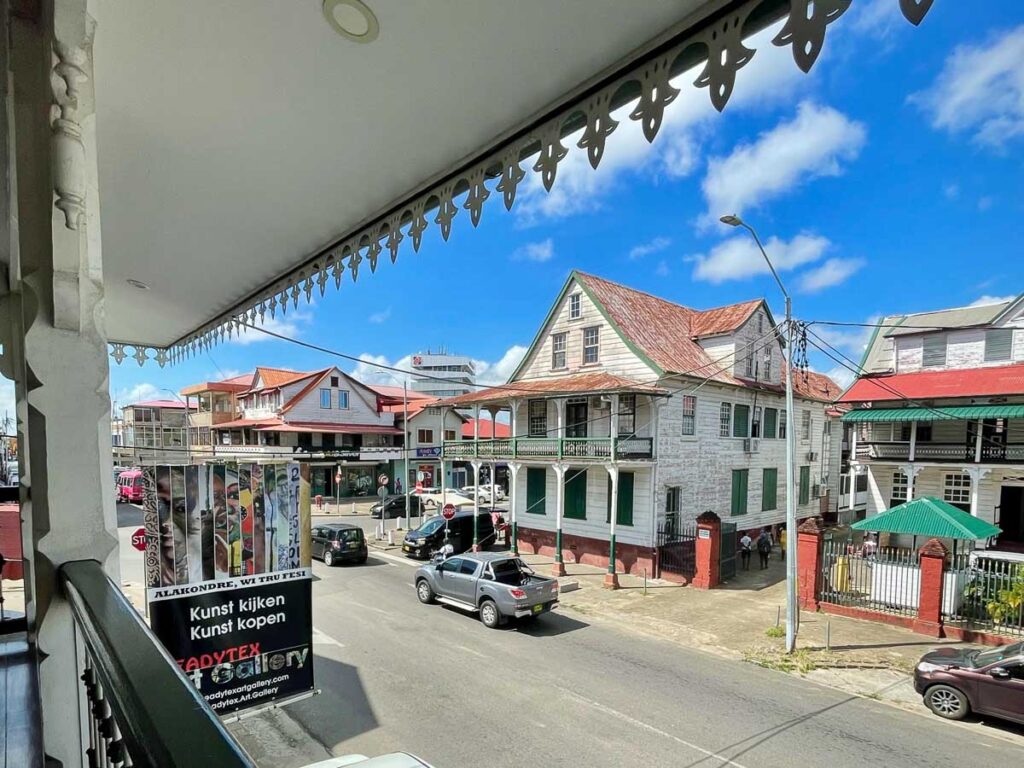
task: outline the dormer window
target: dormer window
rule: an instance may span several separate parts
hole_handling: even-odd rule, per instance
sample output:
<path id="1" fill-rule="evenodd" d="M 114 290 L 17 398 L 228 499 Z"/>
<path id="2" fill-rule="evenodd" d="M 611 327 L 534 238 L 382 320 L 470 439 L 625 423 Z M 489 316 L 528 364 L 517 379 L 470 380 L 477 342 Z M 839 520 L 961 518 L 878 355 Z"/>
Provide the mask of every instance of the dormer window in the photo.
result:
<path id="1" fill-rule="evenodd" d="M 946 362 L 947 346 L 947 338 L 945 334 L 931 335 L 925 336 L 923 340 L 923 348 L 922 367 L 938 367 L 945 366 Z"/>
<path id="2" fill-rule="evenodd" d="M 571 320 L 580 319 L 582 315 L 581 308 L 581 295 L 577 293 L 569 296 L 569 316 Z"/>

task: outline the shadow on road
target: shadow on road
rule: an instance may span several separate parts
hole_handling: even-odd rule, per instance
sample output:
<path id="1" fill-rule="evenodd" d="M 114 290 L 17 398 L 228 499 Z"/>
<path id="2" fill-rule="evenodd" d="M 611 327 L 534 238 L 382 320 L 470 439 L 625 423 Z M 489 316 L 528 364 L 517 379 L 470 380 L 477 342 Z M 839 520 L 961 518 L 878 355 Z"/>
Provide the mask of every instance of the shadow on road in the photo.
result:
<path id="1" fill-rule="evenodd" d="M 507 626 L 519 633 L 533 637 L 553 637 L 589 627 L 590 625 L 561 613 L 551 612 L 533 619 L 511 621 Z"/>
<path id="2" fill-rule="evenodd" d="M 314 654 L 314 673 L 317 686 L 321 691 L 320 695 L 289 705 L 288 711 L 315 740 L 319 741 L 329 752 L 336 745 L 379 727 L 379 722 L 368 699 L 358 669 L 353 666 L 319 654 Z"/>

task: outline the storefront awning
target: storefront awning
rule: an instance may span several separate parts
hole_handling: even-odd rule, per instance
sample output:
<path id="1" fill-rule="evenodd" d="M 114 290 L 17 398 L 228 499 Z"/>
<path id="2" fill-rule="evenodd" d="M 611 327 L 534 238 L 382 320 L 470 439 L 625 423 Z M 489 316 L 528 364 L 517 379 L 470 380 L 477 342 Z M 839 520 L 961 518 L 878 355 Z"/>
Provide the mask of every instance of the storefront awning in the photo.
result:
<path id="1" fill-rule="evenodd" d="M 967 420 L 1005 418 L 1024 418 L 1024 404 L 1000 404 L 989 405 L 925 407 L 856 409 L 846 413 L 840 419 L 844 422 L 893 422 Z"/>

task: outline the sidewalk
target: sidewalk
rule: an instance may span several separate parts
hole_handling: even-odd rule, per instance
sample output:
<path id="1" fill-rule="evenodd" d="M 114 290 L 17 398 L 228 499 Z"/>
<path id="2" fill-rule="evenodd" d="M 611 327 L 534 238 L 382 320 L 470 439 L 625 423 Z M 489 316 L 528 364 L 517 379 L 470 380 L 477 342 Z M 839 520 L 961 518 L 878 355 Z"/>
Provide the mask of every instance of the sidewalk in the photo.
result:
<path id="1" fill-rule="evenodd" d="M 775 555 L 767 570 L 739 571 L 733 581 L 713 590 L 700 590 L 659 580 L 648 580 L 645 589 L 644 578 L 619 574 L 620 590 L 603 589 L 604 570 L 596 567 L 566 563 L 567 579 L 579 582 L 580 590 L 562 593 L 561 604 L 564 609 L 615 623 L 629 632 L 655 636 L 729 658 L 740 659 L 803 677 L 862 696 L 884 700 L 909 709 L 926 712 L 919 696 L 914 692 L 910 675 L 919 656 L 938 645 L 957 645 L 952 641 L 925 637 L 898 627 L 837 616 L 802 612 L 795 655 L 784 654 L 784 638 L 768 636 L 782 632 L 785 624 L 785 566 Z M 522 558 L 541 573 L 549 573 L 553 559 L 528 554 Z M 826 634 L 830 635 L 830 647 L 826 649 Z"/>

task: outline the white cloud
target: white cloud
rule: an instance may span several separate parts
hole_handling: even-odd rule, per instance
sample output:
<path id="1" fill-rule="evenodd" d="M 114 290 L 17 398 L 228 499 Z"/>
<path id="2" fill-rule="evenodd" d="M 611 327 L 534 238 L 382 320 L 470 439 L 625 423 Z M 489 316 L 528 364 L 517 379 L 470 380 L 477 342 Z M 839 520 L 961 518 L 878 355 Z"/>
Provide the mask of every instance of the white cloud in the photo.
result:
<path id="1" fill-rule="evenodd" d="M 825 374 L 844 390 L 852 384 L 854 377 L 853 372 L 848 368 L 841 366 L 835 366 Z"/>
<path id="2" fill-rule="evenodd" d="M 512 345 L 496 363 L 490 363 L 480 360 L 474 360 L 477 374 L 476 380 L 479 385 L 493 386 L 506 383 L 508 379 L 518 366 L 528 351 L 528 347 L 520 345 Z"/>
<path id="3" fill-rule="evenodd" d="M 693 275 L 694 279 L 717 283 L 771 273 L 762 255 L 751 238 L 745 234 L 729 238 L 715 246 L 707 255 L 699 254 L 690 258 L 696 265 Z M 819 260 L 831 244 L 827 238 L 809 233 L 801 233 L 787 242 L 771 236 L 765 243 L 765 248 L 778 272 L 783 272 Z"/>
<path id="4" fill-rule="evenodd" d="M 1000 149 L 1010 140 L 1024 136 L 1024 24 L 995 35 L 979 45 L 959 45 L 946 59 L 943 69 L 928 89 L 911 97 L 928 115 L 934 128 L 956 134 L 970 134 L 974 143 Z"/>
<path id="5" fill-rule="evenodd" d="M 373 324 L 382 324 L 390 318 L 393 309 L 389 306 L 384 310 L 372 314 L 368 317 L 368 321 Z"/>
<path id="6" fill-rule="evenodd" d="M 854 8 L 851 12 L 852 20 L 852 29 L 857 32 L 877 39 L 884 40 L 888 38 L 897 30 L 906 25 L 906 21 L 899 10 L 897 3 L 892 0 L 870 0 L 866 2 L 859 2 L 854 4 Z"/>
<path id="7" fill-rule="evenodd" d="M 542 241 L 526 244 L 515 251 L 511 258 L 516 261 L 529 261 L 541 263 L 549 261 L 554 257 L 553 242 L 551 238 Z"/>
<path id="8" fill-rule="evenodd" d="M 671 245 L 671 239 L 659 236 L 648 242 L 639 244 L 633 247 L 629 252 L 628 256 L 630 260 L 636 260 L 655 253 L 661 252 Z"/>
<path id="9" fill-rule="evenodd" d="M 555 182 L 550 193 L 544 189 L 539 175 L 531 170 L 533 159 L 522 163 L 527 175 L 518 192 L 516 211 L 519 224 L 529 226 L 545 219 L 557 219 L 599 209 L 604 200 L 627 174 L 640 174 L 650 177 L 680 178 L 693 174 L 701 164 L 701 141 L 722 117 L 711 105 L 707 90 L 695 88 L 693 84 L 703 64 L 674 77 L 671 84 L 681 92 L 665 110 L 662 124 L 654 145 L 648 143 L 638 123 L 629 117 L 635 102 L 616 110 L 611 116 L 620 124 L 608 138 L 604 155 L 597 170 L 592 169 L 585 151 L 577 147 L 582 131 L 563 138 L 563 145 L 570 151 L 559 165 Z M 799 82 L 806 88 L 807 78 L 793 63 L 791 50 L 770 44 L 782 24 L 777 24 L 751 37 L 747 44 L 758 51 L 755 61 L 738 73 L 735 89 L 728 106 L 730 114 L 763 108 L 768 105 L 789 102 Z"/>
<path id="10" fill-rule="evenodd" d="M 123 388 L 114 393 L 112 398 L 114 407 L 118 410 L 127 405 L 143 401 L 154 400 L 173 399 L 172 395 L 161 388 L 149 382 L 144 382 L 129 388 Z"/>
<path id="11" fill-rule="evenodd" d="M 294 338 L 299 336 L 303 327 L 313 319 L 313 312 L 307 308 L 301 309 L 290 307 L 287 313 L 282 313 L 279 307 L 274 317 L 267 313 L 262 324 L 257 317 L 255 325 L 279 335 Z M 261 332 L 254 328 L 243 327 L 231 339 L 231 343 L 244 346 L 263 341 L 275 340 L 275 337 Z"/>
<path id="12" fill-rule="evenodd" d="M 876 315 L 867 319 L 862 326 L 845 327 L 814 324 L 811 330 L 825 342 L 856 360 L 863 354 L 874 332 L 876 325 L 881 318 Z"/>
<path id="13" fill-rule="evenodd" d="M 820 265 L 800 275 L 796 289 L 802 293 L 814 293 L 843 283 L 864 265 L 864 260 L 857 258 L 830 258 Z"/>
<path id="14" fill-rule="evenodd" d="M 969 304 L 968 306 L 981 306 L 1004 303 L 1012 300 L 1017 297 L 1013 295 L 1003 296 L 983 295 Z"/>
<path id="15" fill-rule="evenodd" d="M 738 145 L 728 157 L 711 157 L 702 186 L 708 209 L 699 222 L 705 226 L 715 222 L 723 214 L 741 213 L 792 191 L 800 185 L 817 178 L 841 175 L 844 164 L 855 160 L 866 140 L 866 127 L 832 108 L 804 101 L 800 104 L 794 120 L 779 123 L 776 127 L 760 135 L 754 143 Z"/>

